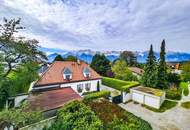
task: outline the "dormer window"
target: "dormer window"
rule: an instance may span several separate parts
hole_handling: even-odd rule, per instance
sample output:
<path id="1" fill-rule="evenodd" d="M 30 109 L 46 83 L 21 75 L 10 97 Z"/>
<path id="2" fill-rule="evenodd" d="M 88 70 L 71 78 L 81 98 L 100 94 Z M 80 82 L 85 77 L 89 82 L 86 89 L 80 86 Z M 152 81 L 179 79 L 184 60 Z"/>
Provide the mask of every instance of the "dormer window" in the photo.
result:
<path id="1" fill-rule="evenodd" d="M 72 78 L 72 72 L 69 68 L 65 68 L 63 72 L 63 76 L 65 80 L 71 80 Z"/>
<path id="2" fill-rule="evenodd" d="M 84 77 L 89 78 L 90 76 L 90 72 L 89 67 L 88 69 L 87 67 L 83 69 L 83 73 Z"/>

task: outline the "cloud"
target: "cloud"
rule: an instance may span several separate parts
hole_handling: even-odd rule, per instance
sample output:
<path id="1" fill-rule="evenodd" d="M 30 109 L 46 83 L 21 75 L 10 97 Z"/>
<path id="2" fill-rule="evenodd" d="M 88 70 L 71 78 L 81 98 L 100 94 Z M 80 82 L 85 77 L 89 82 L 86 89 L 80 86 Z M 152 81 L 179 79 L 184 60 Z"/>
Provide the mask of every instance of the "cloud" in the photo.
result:
<path id="1" fill-rule="evenodd" d="M 33 0 L 29 1 L 23 0 L 3 0 L 0 5 L 0 16 L 13 17 L 21 17 L 23 21 L 24 26 L 26 26 L 26 31 L 22 32 L 23 35 L 37 39 L 43 47 L 69 49 L 69 50 L 76 49 L 110 50 L 147 50 L 150 44 L 154 44 L 155 49 L 159 51 L 160 43 L 165 37 L 168 50 L 181 51 L 189 51 L 190 47 L 190 15 L 189 11 L 190 5 L 190 0 L 167 0 L 163 1 L 157 0 L 151 0 L 147 2 L 147 0 L 90 0 Z"/>

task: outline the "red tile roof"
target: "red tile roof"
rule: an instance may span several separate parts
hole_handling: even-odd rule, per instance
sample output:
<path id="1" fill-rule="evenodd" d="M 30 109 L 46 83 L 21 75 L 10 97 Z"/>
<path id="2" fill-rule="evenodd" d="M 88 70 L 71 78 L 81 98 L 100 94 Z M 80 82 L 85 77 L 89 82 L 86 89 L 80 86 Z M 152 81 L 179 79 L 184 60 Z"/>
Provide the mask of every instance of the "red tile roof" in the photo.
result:
<path id="1" fill-rule="evenodd" d="M 101 76 L 95 72 L 92 68 L 89 67 L 89 65 L 84 62 L 80 62 L 80 64 L 76 63 L 78 62 L 66 61 L 56 61 L 52 63 L 52 64 L 48 69 L 41 77 L 37 82 L 34 87 L 46 85 L 51 84 L 66 83 L 79 81 L 88 80 L 98 79 L 102 77 Z M 63 76 L 63 72 L 64 68 L 69 68 L 72 72 L 72 79 L 69 81 L 65 80 Z M 83 69 L 86 67 L 88 67 L 89 68 L 91 77 L 88 78 L 84 77 L 83 73 Z"/>
<path id="2" fill-rule="evenodd" d="M 29 96 L 28 100 L 30 105 L 30 109 L 35 110 L 45 111 L 55 109 L 61 107 L 66 103 L 73 100 L 80 100 L 81 98 L 72 88 L 68 87 L 69 88 L 62 88 L 55 90 L 46 91 L 38 93 L 39 94 L 35 93 L 30 95 Z"/>
<path id="3" fill-rule="evenodd" d="M 144 70 L 140 68 L 136 67 L 128 67 L 128 69 L 132 71 L 134 73 L 141 75 L 144 73 Z"/>

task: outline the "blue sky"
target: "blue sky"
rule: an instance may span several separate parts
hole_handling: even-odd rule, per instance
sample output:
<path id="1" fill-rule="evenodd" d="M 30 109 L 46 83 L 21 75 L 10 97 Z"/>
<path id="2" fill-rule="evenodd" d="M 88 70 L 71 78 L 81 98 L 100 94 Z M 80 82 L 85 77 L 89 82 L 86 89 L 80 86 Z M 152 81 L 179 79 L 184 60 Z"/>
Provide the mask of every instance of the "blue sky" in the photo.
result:
<path id="1" fill-rule="evenodd" d="M 124 50 L 143 51 L 149 49 L 150 44 L 153 44 L 156 51 L 160 49 L 160 44 L 163 38 L 166 40 L 167 50 L 174 51 L 179 51 L 190 52 L 190 0 L 0 0 L 0 18 L 6 17 L 10 18 L 15 17 L 22 17 L 22 23 L 26 28 L 26 30 L 19 33 L 19 35 L 23 35 L 29 38 L 33 38 L 37 39 L 42 47 L 68 50 L 89 49 L 102 51 L 115 50 Z"/>

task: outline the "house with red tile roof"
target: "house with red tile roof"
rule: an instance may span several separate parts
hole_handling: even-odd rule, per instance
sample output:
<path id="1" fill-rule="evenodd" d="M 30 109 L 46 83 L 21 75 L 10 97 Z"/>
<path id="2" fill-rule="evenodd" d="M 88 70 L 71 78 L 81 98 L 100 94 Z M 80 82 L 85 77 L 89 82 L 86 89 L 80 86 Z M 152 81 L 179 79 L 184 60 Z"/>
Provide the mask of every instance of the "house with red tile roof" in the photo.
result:
<path id="1" fill-rule="evenodd" d="M 99 91 L 98 85 L 99 86 L 100 86 L 102 77 L 91 68 L 87 63 L 80 61 L 75 62 L 71 61 L 54 61 L 49 67 L 41 76 L 37 82 L 31 87 L 30 92 L 31 93 L 28 97 L 29 104 L 31 105 L 31 109 L 39 109 L 43 111 L 48 111 L 56 109 L 62 106 L 66 103 L 73 100 L 80 100 L 83 93 L 86 92 Z"/>

